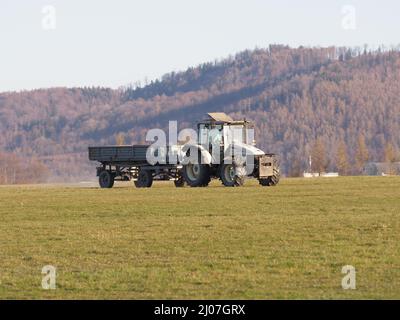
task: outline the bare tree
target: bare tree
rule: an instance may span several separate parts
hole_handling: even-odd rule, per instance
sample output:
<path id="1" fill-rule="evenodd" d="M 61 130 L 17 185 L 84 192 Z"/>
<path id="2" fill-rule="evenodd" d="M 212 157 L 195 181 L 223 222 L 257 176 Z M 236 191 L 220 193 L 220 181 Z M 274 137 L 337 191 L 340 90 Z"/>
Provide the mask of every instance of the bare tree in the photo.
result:
<path id="1" fill-rule="evenodd" d="M 325 145 L 323 140 L 321 139 L 323 138 L 318 138 L 315 142 L 312 148 L 311 157 L 312 155 L 312 165 L 311 167 L 313 172 L 317 172 L 321 174 L 321 173 L 326 172 L 326 171 L 328 164 L 326 153 Z"/>
<path id="2" fill-rule="evenodd" d="M 119 145 L 120 146 L 125 144 L 125 137 L 123 133 L 118 133 L 115 138 L 116 144 L 117 145 Z"/>
<path id="3" fill-rule="evenodd" d="M 393 143 L 386 143 L 384 151 L 384 159 L 387 166 L 388 171 L 387 173 L 391 175 L 396 174 L 396 170 L 394 164 L 395 160 L 396 162 L 397 157 L 395 149 L 392 144 Z"/>
<path id="4" fill-rule="evenodd" d="M 347 146 L 344 140 L 341 140 L 339 144 L 337 149 L 336 158 L 336 166 L 340 175 L 347 175 L 349 171 L 349 163 L 348 159 Z"/>
<path id="5" fill-rule="evenodd" d="M 368 148 L 366 144 L 364 135 L 360 134 L 358 138 L 358 143 L 355 158 L 355 170 L 357 174 L 361 174 L 365 165 L 369 158 L 369 153 Z"/>

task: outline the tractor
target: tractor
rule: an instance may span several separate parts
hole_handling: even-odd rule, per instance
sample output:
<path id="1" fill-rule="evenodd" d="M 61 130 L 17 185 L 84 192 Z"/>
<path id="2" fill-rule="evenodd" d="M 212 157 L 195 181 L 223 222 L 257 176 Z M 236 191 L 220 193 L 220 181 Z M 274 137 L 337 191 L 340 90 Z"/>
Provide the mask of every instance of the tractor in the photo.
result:
<path id="1" fill-rule="evenodd" d="M 198 123 L 197 128 L 198 133 L 197 137 L 198 141 L 193 141 L 186 143 L 182 149 L 183 156 L 181 173 L 182 179 L 180 180 L 182 185 L 186 182 L 190 187 L 206 187 L 213 177 L 221 180 L 224 186 L 233 187 L 242 186 L 247 178 L 252 177 L 258 179 L 261 186 L 276 186 L 280 178 L 280 171 L 278 157 L 274 154 L 267 154 L 255 146 L 254 133 L 254 127 L 252 123 L 246 120 L 236 121 L 224 113 L 208 113 L 208 118 Z"/>

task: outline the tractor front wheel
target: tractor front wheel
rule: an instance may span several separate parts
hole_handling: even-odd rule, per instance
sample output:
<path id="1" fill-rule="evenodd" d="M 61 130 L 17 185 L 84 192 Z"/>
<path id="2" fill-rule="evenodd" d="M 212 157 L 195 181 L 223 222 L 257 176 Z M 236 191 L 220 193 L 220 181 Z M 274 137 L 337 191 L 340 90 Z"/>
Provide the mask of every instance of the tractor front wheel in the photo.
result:
<path id="1" fill-rule="evenodd" d="M 233 187 L 239 186 L 243 186 L 245 181 L 246 173 L 245 169 L 243 166 L 231 164 L 225 164 L 220 167 L 220 178 L 224 186 Z"/>

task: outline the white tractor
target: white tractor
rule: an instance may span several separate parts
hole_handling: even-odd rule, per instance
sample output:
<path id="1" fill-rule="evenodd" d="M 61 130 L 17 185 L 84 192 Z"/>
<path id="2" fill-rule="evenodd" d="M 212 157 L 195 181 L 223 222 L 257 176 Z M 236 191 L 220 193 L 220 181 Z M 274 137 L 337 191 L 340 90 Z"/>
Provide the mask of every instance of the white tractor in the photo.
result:
<path id="1" fill-rule="evenodd" d="M 222 181 L 223 185 L 233 187 L 243 185 L 246 178 L 251 177 L 257 178 L 261 186 L 274 186 L 278 184 L 280 177 L 280 171 L 277 156 L 273 154 L 267 154 L 255 146 L 254 133 L 253 125 L 247 120 L 235 121 L 224 113 L 208 113 L 208 119 L 198 123 L 198 141 L 186 144 L 182 149 L 183 155 L 181 174 L 183 179 L 181 179 L 182 183 L 186 182 L 190 187 L 202 187 L 207 186 L 212 178 L 218 178 Z"/>

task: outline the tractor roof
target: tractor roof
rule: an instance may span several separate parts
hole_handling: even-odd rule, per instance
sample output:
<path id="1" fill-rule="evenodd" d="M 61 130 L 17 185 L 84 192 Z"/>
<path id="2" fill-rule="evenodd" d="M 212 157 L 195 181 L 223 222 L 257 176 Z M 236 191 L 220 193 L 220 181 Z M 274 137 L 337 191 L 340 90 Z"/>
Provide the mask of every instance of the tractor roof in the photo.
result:
<path id="1" fill-rule="evenodd" d="M 213 113 L 208 113 L 209 119 L 218 122 L 224 122 L 228 123 L 233 122 L 233 119 L 231 117 L 224 113 L 220 113 L 217 112 Z"/>
<path id="2" fill-rule="evenodd" d="M 249 124 L 249 121 L 244 120 L 238 121 L 233 120 L 231 117 L 226 114 L 222 112 L 215 112 L 211 113 L 207 113 L 208 116 L 209 117 L 204 120 L 198 123 L 205 123 L 224 124 Z"/>

